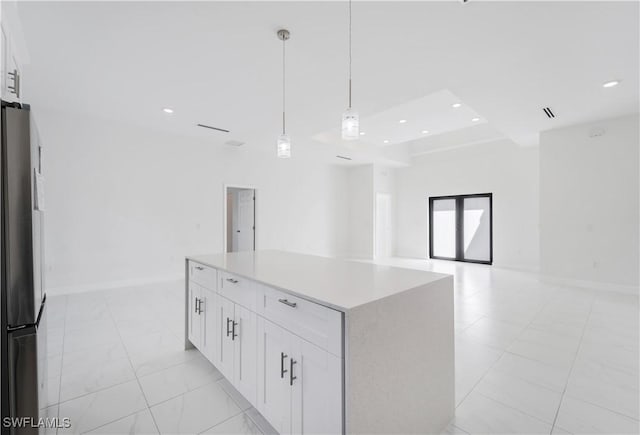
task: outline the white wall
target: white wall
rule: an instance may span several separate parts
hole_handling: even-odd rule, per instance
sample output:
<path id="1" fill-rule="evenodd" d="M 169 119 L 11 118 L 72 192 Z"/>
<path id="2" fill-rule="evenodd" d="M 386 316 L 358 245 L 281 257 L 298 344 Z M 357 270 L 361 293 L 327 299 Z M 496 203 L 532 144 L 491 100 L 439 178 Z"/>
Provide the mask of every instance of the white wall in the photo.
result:
<path id="1" fill-rule="evenodd" d="M 36 111 L 36 116 L 45 148 L 46 206 L 46 237 L 47 289 L 55 291 L 73 291 L 170 279 L 183 275 L 184 255 L 223 252 L 223 184 L 250 185 L 257 189 L 257 249 L 272 248 L 327 255 L 342 255 L 346 251 L 347 189 L 346 168 L 255 155 L 246 150 L 219 146 L 200 140 L 156 134 L 133 126 L 101 121 L 55 112 Z"/>
<path id="2" fill-rule="evenodd" d="M 541 199 L 541 268 L 543 274 L 573 281 L 583 281 L 637 287 L 639 282 L 639 155 L 638 114 L 545 132 L 541 136 L 540 159 Z M 599 128 L 605 134 L 597 137 L 588 136 Z"/>
<path id="3" fill-rule="evenodd" d="M 348 199 L 349 203 L 348 208 L 349 212 L 347 230 L 348 228 L 348 250 L 347 255 L 352 258 L 358 258 L 369 259 L 373 258 L 374 247 L 374 168 L 371 164 L 353 167 L 348 170 Z"/>
<path id="4" fill-rule="evenodd" d="M 538 147 L 521 147 L 508 140 L 499 141 L 422 155 L 414 158 L 412 166 L 395 170 L 396 198 L 396 254 L 403 257 L 428 258 L 428 197 L 457 194 L 493 193 L 493 245 L 494 265 L 529 270 L 539 270 L 539 192 Z"/>

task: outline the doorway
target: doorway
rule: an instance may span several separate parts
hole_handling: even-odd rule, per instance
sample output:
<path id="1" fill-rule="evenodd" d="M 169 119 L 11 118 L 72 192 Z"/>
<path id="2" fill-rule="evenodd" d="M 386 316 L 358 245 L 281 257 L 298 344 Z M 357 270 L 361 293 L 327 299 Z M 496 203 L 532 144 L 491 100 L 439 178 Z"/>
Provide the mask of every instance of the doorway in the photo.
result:
<path id="1" fill-rule="evenodd" d="M 225 252 L 231 252 L 250 251 L 255 250 L 255 199 L 256 191 L 252 188 L 225 186 L 225 226 L 224 230 L 225 248 Z"/>
<path id="2" fill-rule="evenodd" d="M 429 252 L 430 258 L 487 264 L 492 264 L 493 253 L 492 240 L 493 231 L 492 218 L 492 193 L 484 194 L 460 195 L 436 197 L 429 197 Z"/>
<path id="3" fill-rule="evenodd" d="M 377 193 L 375 200 L 375 258 L 387 258 L 392 256 L 391 247 L 392 243 L 391 238 L 391 197 L 389 194 L 381 193 Z"/>

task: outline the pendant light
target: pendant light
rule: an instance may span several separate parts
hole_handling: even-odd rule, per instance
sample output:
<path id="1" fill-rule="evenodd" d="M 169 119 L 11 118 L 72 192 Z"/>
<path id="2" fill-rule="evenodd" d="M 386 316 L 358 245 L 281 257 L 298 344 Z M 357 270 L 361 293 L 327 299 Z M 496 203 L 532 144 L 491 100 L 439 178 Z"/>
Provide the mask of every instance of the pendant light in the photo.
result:
<path id="1" fill-rule="evenodd" d="M 348 99 L 348 107 L 342 116 L 342 140 L 354 140 L 359 138 L 359 115 L 352 107 L 352 24 L 351 26 L 352 16 L 351 12 L 352 8 L 352 1 L 349 0 L 349 76 Z"/>
<path id="2" fill-rule="evenodd" d="M 291 158 L 291 138 L 286 134 L 285 111 L 285 43 L 290 37 L 290 33 L 287 29 L 282 29 L 277 32 L 278 38 L 283 42 L 282 69 L 282 109 L 283 107 L 282 116 L 282 133 L 277 140 L 277 158 Z"/>

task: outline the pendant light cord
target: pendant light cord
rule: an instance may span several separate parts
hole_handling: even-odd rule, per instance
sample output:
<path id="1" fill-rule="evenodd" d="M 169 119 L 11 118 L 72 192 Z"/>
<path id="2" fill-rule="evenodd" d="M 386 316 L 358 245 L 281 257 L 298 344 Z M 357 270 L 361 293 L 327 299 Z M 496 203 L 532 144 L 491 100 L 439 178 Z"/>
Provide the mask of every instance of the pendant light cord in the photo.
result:
<path id="1" fill-rule="evenodd" d="M 285 95 L 286 90 L 285 89 L 285 76 L 286 72 L 285 67 L 285 52 L 286 54 L 285 48 L 286 38 L 282 38 L 283 46 L 282 51 L 283 49 L 282 62 L 282 104 L 283 109 L 282 118 L 282 134 L 285 134 L 285 111 L 286 105 L 285 107 L 286 102 Z"/>
<path id="2" fill-rule="evenodd" d="M 352 106 L 352 2 L 353 1 L 349 0 L 348 7 L 349 5 L 349 62 L 349 99 L 348 106 L 350 110 Z"/>

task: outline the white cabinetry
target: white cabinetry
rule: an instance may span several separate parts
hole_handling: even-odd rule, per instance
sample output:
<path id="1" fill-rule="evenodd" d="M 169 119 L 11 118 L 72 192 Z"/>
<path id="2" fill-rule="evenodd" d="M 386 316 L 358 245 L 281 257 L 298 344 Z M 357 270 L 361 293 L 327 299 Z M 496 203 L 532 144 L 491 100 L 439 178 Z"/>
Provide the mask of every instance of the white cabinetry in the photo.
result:
<path id="1" fill-rule="evenodd" d="M 296 434 L 338 434 L 342 432 L 342 359 L 300 338 L 295 338 L 294 344 L 293 361 L 297 362 L 293 365 L 292 402 L 292 432 Z"/>
<path id="2" fill-rule="evenodd" d="M 218 296 L 216 292 L 204 287 L 201 287 L 201 301 L 199 306 L 201 313 L 201 328 L 200 345 L 199 350 L 203 353 L 205 357 L 211 361 L 215 361 L 216 351 L 216 330 L 217 321 L 215 307 Z"/>
<path id="3" fill-rule="evenodd" d="M 256 314 L 241 306 L 236 304 L 234 307 L 234 320 L 236 324 L 236 337 L 234 343 L 234 361 L 233 384 L 240 393 L 252 404 L 256 405 L 257 365 L 257 318 Z"/>
<path id="4" fill-rule="evenodd" d="M 187 340 L 204 354 L 246 399 L 260 411 L 280 434 L 343 433 L 343 398 L 342 313 L 227 272 L 220 271 L 189 261 L 187 268 L 189 275 L 188 287 L 189 301 L 187 324 Z"/>
<path id="5" fill-rule="evenodd" d="M 189 305 L 188 328 L 188 337 L 190 342 L 196 347 L 211 361 L 215 360 L 216 348 L 215 342 L 216 335 L 215 330 L 216 320 L 215 305 L 217 296 L 215 292 L 198 284 L 193 281 L 189 281 Z"/>
<path id="6" fill-rule="evenodd" d="M 235 334 L 236 336 L 234 321 L 234 304 L 224 297 L 219 296 L 217 300 L 216 310 L 218 314 L 218 324 L 216 329 L 218 344 L 218 352 L 214 364 L 221 373 L 229 380 L 233 380 L 233 366 L 234 348 Z"/>
<path id="7" fill-rule="evenodd" d="M 251 404 L 256 405 L 256 392 L 257 360 L 256 356 L 257 348 L 257 331 L 256 314 L 244 307 L 229 300 L 223 296 L 218 295 L 217 310 L 219 314 L 218 326 L 216 330 L 218 341 L 218 350 L 216 358 L 213 362 L 218 369 Z"/>
<path id="8" fill-rule="evenodd" d="M 258 323 L 259 346 L 258 351 L 258 401 L 257 408 L 280 433 L 310 434 L 319 433 L 330 433 L 334 434 L 342 432 L 342 359 L 314 345 L 265 319 L 259 318 Z"/>
<path id="9" fill-rule="evenodd" d="M 257 408 L 280 434 L 286 434 L 291 432 L 291 374 L 290 370 L 294 364 L 293 359 L 293 335 L 284 329 L 260 317 L 258 324 L 259 345 L 258 350 L 258 399 Z"/>
<path id="10" fill-rule="evenodd" d="M 192 344 L 197 347 L 200 347 L 201 325 L 201 321 L 200 302 L 202 295 L 201 287 L 193 281 L 189 281 L 189 306 L 188 329 L 188 337 Z"/>

